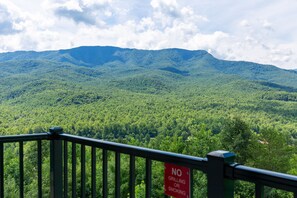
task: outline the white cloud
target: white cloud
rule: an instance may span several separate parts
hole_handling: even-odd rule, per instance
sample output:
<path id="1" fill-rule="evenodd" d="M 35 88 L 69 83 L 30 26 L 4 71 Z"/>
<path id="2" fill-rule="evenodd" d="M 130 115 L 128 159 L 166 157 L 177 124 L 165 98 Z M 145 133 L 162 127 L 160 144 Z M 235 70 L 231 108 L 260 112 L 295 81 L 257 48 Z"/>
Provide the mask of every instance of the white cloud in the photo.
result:
<path id="1" fill-rule="evenodd" d="M 178 5 L 176 1 L 177 0 L 152 0 L 150 4 L 151 4 L 152 8 L 161 13 L 167 15 L 174 17 L 178 17 L 179 14 Z"/>
<path id="2" fill-rule="evenodd" d="M 102 6 L 104 7 L 109 6 L 112 2 L 112 0 L 83 0 L 81 1 L 84 6 L 89 7 L 102 7 Z"/>
<path id="3" fill-rule="evenodd" d="M 214 49 L 218 48 L 222 41 L 223 41 L 230 37 L 229 36 L 228 34 L 223 32 L 218 31 L 211 34 L 196 34 L 190 42 L 189 45 L 191 45 L 192 43 L 193 47 L 191 48 L 206 49 L 204 50 L 210 49 Z"/>
<path id="4" fill-rule="evenodd" d="M 248 20 L 243 20 L 241 21 L 240 22 L 240 26 L 245 27 L 250 27 L 250 24 Z"/>
<path id="5" fill-rule="evenodd" d="M 0 34 L 6 35 L 13 34 L 17 33 L 23 30 L 23 25 L 22 27 L 23 20 L 20 16 L 13 14 L 18 10 L 10 4 L 8 3 L 1 3 L 0 1 Z"/>
<path id="6" fill-rule="evenodd" d="M 102 0 L 98 1 L 92 0 L 67 0 L 67 1 L 55 3 L 52 7 L 56 16 L 60 17 L 64 17 L 72 20 L 77 23 L 84 23 L 88 25 L 96 25 L 101 26 L 106 25 L 105 20 L 113 16 L 114 11 L 111 5 L 112 0 Z"/>
<path id="7" fill-rule="evenodd" d="M 270 30 L 274 30 L 273 29 L 272 23 L 271 23 L 266 20 L 262 21 L 262 24 L 263 28 Z"/>

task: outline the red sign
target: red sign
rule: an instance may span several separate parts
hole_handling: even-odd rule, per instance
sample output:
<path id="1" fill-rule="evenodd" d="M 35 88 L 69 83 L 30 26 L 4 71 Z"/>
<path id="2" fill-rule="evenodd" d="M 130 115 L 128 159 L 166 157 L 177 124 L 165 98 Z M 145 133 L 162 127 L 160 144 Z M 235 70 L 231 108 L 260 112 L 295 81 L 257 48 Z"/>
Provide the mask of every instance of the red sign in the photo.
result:
<path id="1" fill-rule="evenodd" d="M 190 169 L 185 167 L 179 166 L 172 164 L 165 163 L 164 179 L 165 185 L 165 194 L 169 196 L 172 196 L 176 198 L 190 198 Z"/>

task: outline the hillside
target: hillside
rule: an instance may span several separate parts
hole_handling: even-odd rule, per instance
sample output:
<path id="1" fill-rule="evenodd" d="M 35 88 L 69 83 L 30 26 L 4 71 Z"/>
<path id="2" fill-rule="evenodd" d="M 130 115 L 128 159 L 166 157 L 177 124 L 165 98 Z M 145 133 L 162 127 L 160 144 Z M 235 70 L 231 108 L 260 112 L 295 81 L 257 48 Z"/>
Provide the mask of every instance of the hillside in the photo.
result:
<path id="1" fill-rule="evenodd" d="M 14 123 L 15 130 L 31 130 L 52 125 L 66 125 L 66 129 L 77 132 L 76 128 L 72 129 L 77 123 L 73 115 L 76 111 L 79 115 L 82 123 L 80 127 L 89 129 L 89 120 L 99 119 L 109 122 L 128 112 L 132 113 L 125 122 L 131 125 L 135 124 L 137 118 L 143 116 L 153 125 L 158 116 L 166 117 L 169 108 L 175 112 L 183 111 L 187 114 L 181 125 L 193 116 L 201 123 L 209 123 L 209 128 L 215 131 L 220 131 L 217 125 L 220 125 L 221 119 L 231 116 L 242 116 L 256 128 L 259 124 L 264 126 L 268 123 L 297 135 L 295 124 L 297 113 L 297 71 L 283 70 L 274 66 L 238 61 L 226 61 L 217 59 L 205 51 L 193 51 L 178 49 L 168 49 L 152 51 L 148 50 L 125 49 L 114 47 L 80 47 L 72 49 L 40 52 L 25 51 L 5 53 L 0 54 L 0 99 L 2 111 L 11 114 L 17 114 L 18 119 L 13 119 L 5 114 L 0 125 L 0 132 L 5 134 L 7 123 Z M 66 119 L 51 119 L 56 113 L 43 114 L 50 111 L 56 112 L 67 111 L 69 115 L 64 115 Z M 22 123 L 32 119 L 36 119 L 31 126 L 22 126 Z M 99 115 L 95 111 L 103 111 L 111 116 Z M 153 129 L 156 133 L 160 133 L 159 127 Z M 122 124 L 121 118 L 116 121 Z M 145 123 L 144 127 L 150 124 Z"/>
<path id="2" fill-rule="evenodd" d="M 72 84 L 83 86 L 85 88 L 94 86 L 99 83 L 102 87 L 107 86 L 137 92 L 147 93 L 174 92 L 185 86 L 189 89 L 194 88 L 197 82 L 201 88 L 206 88 L 209 90 L 216 89 L 220 86 L 236 86 L 234 90 L 241 92 L 243 87 L 247 88 L 246 83 L 264 91 L 269 90 L 289 92 L 288 97 L 297 90 L 297 74 L 295 71 L 283 70 L 273 66 L 268 65 L 264 65 L 248 62 L 240 62 L 219 60 L 202 50 L 192 51 L 177 49 L 169 49 L 153 51 L 145 50 L 125 49 L 113 47 L 80 47 L 74 49 L 54 51 L 38 52 L 20 52 L 4 53 L 0 54 L 0 77 L 1 75 L 2 100 L 18 97 L 22 93 L 26 93 L 32 89 L 38 88 L 44 90 L 50 89 L 53 84 L 61 84 L 65 83 L 71 88 Z"/>

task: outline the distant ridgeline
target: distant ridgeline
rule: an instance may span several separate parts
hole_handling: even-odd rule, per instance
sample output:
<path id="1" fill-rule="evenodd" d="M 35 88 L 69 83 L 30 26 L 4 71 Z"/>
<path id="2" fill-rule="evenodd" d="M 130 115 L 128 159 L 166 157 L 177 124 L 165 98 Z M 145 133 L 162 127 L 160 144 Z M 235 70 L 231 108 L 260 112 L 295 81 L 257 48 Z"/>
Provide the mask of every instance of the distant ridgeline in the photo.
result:
<path id="1" fill-rule="evenodd" d="M 92 72 L 95 77 L 100 74 L 104 75 L 115 74 L 119 75 L 124 73 L 127 77 L 141 73 L 146 72 L 153 72 L 157 75 L 169 75 L 171 74 L 184 76 L 211 75 L 220 75 L 224 74 L 233 75 L 250 80 L 268 82 L 285 86 L 297 87 L 296 78 L 297 73 L 293 70 L 285 70 L 269 65 L 263 65 L 251 62 L 235 61 L 226 61 L 217 59 L 205 51 L 200 50 L 192 51 L 180 49 L 148 50 L 126 49 L 114 47 L 95 47 L 81 47 L 64 50 L 39 52 L 31 51 L 21 51 L 5 53 L 0 53 L 1 75 L 4 76 L 11 74 L 19 74 L 28 73 L 47 70 L 52 72 L 62 67 L 80 74 L 93 77 Z M 99 74 L 98 70 L 103 70 Z M 270 87 L 270 84 L 264 85 Z"/>
<path id="2" fill-rule="evenodd" d="M 30 51 L 20 51 L 0 54 L 0 66 L 1 88 L 6 91 L 1 92 L 1 101 L 8 99 L 17 98 L 29 92 L 39 93 L 47 90 L 54 86 L 53 84 L 61 84 L 66 83 L 73 91 L 73 86 L 79 85 L 83 87 L 97 85 L 118 88 L 122 90 L 127 90 L 132 92 L 153 94 L 186 91 L 182 88 L 186 86 L 188 90 L 202 88 L 209 90 L 217 89 L 222 90 L 231 89 L 236 92 L 252 92 L 260 90 L 264 92 L 262 99 L 273 99 L 277 100 L 288 97 L 290 101 L 295 101 L 297 85 L 297 72 L 292 70 L 284 70 L 274 66 L 238 61 L 226 61 L 217 59 L 205 51 L 199 50 L 193 51 L 178 49 L 148 50 L 125 49 L 114 47 L 95 47 L 80 47 L 72 49 L 53 51 L 38 52 Z M 278 97 L 281 93 L 282 97 Z"/>

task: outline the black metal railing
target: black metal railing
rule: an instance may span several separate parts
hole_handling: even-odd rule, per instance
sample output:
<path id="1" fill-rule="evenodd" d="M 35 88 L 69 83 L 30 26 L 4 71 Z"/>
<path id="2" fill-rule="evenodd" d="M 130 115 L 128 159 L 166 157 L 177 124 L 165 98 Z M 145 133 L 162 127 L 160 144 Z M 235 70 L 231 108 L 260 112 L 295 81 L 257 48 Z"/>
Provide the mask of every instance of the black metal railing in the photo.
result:
<path id="1" fill-rule="evenodd" d="M 5 179 L 5 145 L 12 143 L 17 144 L 18 148 L 19 174 L 18 181 L 18 187 L 19 197 L 24 197 L 25 192 L 24 183 L 25 179 L 24 174 L 24 143 L 29 142 L 36 142 L 36 161 L 38 197 L 44 197 L 44 182 L 48 174 L 44 174 L 43 169 L 44 163 L 42 154 L 46 148 L 50 150 L 49 156 L 50 160 L 50 175 L 48 179 L 50 182 L 49 195 L 54 198 L 65 197 L 106 197 L 110 196 L 109 187 L 110 176 L 108 175 L 110 159 L 109 161 L 110 153 L 114 153 L 114 174 L 113 185 L 114 189 L 112 197 L 121 198 L 121 173 L 122 169 L 121 164 L 122 156 L 128 157 L 129 187 L 129 197 L 135 198 L 136 174 L 136 159 L 141 158 L 145 159 L 145 197 L 152 197 L 152 163 L 156 161 L 159 162 L 170 163 L 190 168 L 191 175 L 193 175 L 193 170 L 201 171 L 207 175 L 207 196 L 211 198 L 230 197 L 234 197 L 234 180 L 240 180 L 250 182 L 255 184 L 255 198 L 265 198 L 264 187 L 265 186 L 292 192 L 293 197 L 297 198 L 297 178 L 296 176 L 244 166 L 234 162 L 235 154 L 225 151 L 215 151 L 208 154 L 206 158 L 202 158 L 157 150 L 83 137 L 63 133 L 62 127 L 52 127 L 49 133 L 34 134 L 10 136 L 4 136 L 0 137 L 0 198 L 5 197 L 6 192 Z M 98 179 L 99 171 L 101 171 L 100 183 L 102 183 L 102 188 L 98 192 Z M 99 157 L 102 164 L 101 169 L 96 168 L 97 163 Z M 87 179 L 87 172 L 90 177 L 90 186 L 86 187 Z M 44 147 L 42 142 L 47 142 L 50 141 L 49 148 Z M 193 191 L 193 181 L 191 181 L 191 191 Z M 100 158 L 97 153 L 100 148 Z M 77 148 L 80 148 L 80 152 L 77 152 Z M 90 160 L 89 164 L 85 161 Z"/>
<path id="2" fill-rule="evenodd" d="M 42 164 L 42 158 L 41 160 L 42 155 L 41 150 L 42 152 L 42 146 L 41 141 L 43 140 L 47 140 L 49 136 L 46 132 L 41 134 L 30 134 L 26 135 L 8 136 L 1 136 L 0 139 L 0 197 L 3 198 L 4 196 L 5 191 L 4 180 L 4 170 L 5 172 L 4 163 L 4 144 L 13 143 L 18 143 L 19 151 L 18 150 L 19 170 L 19 179 L 18 183 L 19 189 L 19 197 L 24 197 L 24 157 L 23 159 L 24 153 L 24 142 L 32 141 L 36 141 L 37 143 L 37 154 L 38 158 L 36 166 L 37 166 L 38 182 L 38 188 L 37 186 L 38 193 L 38 197 L 42 197 L 42 168 L 41 170 Z"/>

